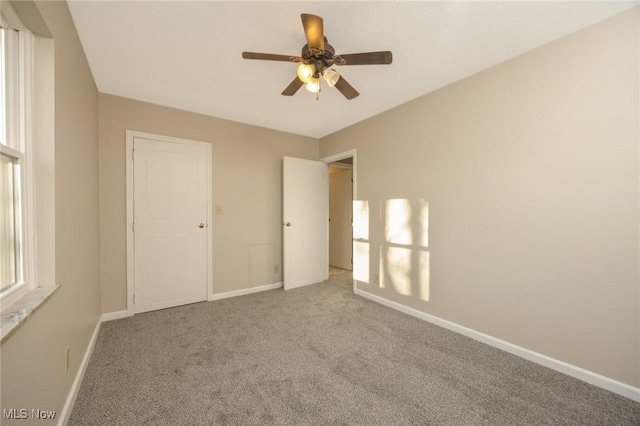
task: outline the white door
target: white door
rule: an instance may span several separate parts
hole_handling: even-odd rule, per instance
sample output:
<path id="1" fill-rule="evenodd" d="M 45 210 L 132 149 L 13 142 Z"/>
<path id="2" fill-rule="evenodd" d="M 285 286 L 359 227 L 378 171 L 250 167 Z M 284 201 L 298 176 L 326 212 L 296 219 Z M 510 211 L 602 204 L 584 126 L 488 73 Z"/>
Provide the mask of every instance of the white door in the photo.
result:
<path id="1" fill-rule="evenodd" d="M 134 137 L 134 249 L 135 313 L 160 309 L 207 300 L 207 247 L 207 213 L 211 157 L 209 144 L 175 143 Z"/>
<path id="2" fill-rule="evenodd" d="M 328 172 L 327 165 L 321 162 L 288 157 L 283 157 L 283 254 L 284 289 L 286 290 L 323 281 L 328 278 Z"/>

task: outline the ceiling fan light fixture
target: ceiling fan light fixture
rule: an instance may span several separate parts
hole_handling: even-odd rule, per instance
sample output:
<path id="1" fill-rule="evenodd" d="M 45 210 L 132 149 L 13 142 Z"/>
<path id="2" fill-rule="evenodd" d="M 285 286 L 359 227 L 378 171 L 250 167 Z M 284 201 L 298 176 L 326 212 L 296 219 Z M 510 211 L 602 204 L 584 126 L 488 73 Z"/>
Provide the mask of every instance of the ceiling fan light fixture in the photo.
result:
<path id="1" fill-rule="evenodd" d="M 348 101 L 359 96 L 358 91 L 334 69 L 329 68 L 333 66 L 392 64 L 393 56 L 391 51 L 366 52 L 336 55 L 335 50 L 328 42 L 327 38 L 324 34 L 324 26 L 322 17 L 316 15 L 302 13 L 301 17 L 306 40 L 306 44 L 302 47 L 300 56 L 252 52 L 242 52 L 243 59 L 291 62 L 298 64 L 296 76 L 281 93 L 284 96 L 293 96 L 304 85 L 307 90 L 315 94 L 318 101 L 320 91 L 323 78 L 329 87 L 335 87 Z"/>
<path id="2" fill-rule="evenodd" d="M 313 77 L 315 73 L 316 69 L 314 65 L 312 64 L 308 64 L 302 63 L 298 66 L 297 71 L 298 78 L 303 82 L 306 83 L 310 81 Z"/>
<path id="3" fill-rule="evenodd" d="M 305 84 L 306 91 L 307 90 L 313 93 L 318 93 L 320 90 L 320 82 L 319 78 L 313 77 Z"/>
<path id="4" fill-rule="evenodd" d="M 323 70 L 322 74 L 329 87 L 333 87 L 336 84 L 340 77 L 340 74 L 336 71 L 332 69 L 328 68 L 327 68 Z"/>

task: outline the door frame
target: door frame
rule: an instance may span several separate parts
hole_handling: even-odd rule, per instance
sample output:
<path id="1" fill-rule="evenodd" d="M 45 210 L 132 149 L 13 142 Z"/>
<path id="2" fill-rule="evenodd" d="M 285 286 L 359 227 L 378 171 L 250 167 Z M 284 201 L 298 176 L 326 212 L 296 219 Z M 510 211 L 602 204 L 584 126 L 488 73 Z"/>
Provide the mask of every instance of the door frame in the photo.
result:
<path id="1" fill-rule="evenodd" d="M 355 148 L 350 150 L 331 155 L 320 159 L 321 162 L 328 164 L 342 160 L 348 158 L 353 158 L 352 171 L 352 199 L 353 201 L 357 200 L 357 151 Z M 357 291 L 356 290 L 356 281 L 353 277 L 353 268 L 356 266 L 352 264 L 352 280 L 353 292 Z M 353 226 L 352 227 L 352 257 L 353 255 L 354 249 Z"/>
<path id="2" fill-rule="evenodd" d="M 207 226 L 206 232 L 207 240 L 206 273 L 207 301 L 213 300 L 212 275 L 213 256 L 212 233 L 213 224 L 212 205 L 212 170 L 213 166 L 211 156 L 212 148 L 211 143 L 130 130 L 126 130 L 126 227 L 127 275 L 126 279 L 127 295 L 126 311 L 128 316 L 133 316 L 135 312 L 133 300 L 135 285 L 135 251 L 133 225 L 134 221 L 134 165 L 133 156 L 134 138 L 141 138 L 171 143 L 205 146 L 208 153 L 207 188 L 207 212 L 206 216 Z"/>

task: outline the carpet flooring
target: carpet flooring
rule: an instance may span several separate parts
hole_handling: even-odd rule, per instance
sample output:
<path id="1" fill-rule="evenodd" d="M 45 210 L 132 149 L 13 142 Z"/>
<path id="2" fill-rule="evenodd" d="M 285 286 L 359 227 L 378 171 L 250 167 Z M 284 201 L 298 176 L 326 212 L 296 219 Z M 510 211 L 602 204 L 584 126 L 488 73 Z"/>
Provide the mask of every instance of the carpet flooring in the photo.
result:
<path id="1" fill-rule="evenodd" d="M 68 425 L 368 425 L 640 425 L 640 404 L 633 401 L 354 295 L 351 291 L 350 274 L 338 274 L 325 282 L 285 292 L 277 290 L 152 312 L 103 324 Z"/>
<path id="2" fill-rule="evenodd" d="M 330 278 L 331 276 L 345 273 L 350 273 L 351 271 L 341 268 L 335 266 L 329 265 L 329 274 Z"/>

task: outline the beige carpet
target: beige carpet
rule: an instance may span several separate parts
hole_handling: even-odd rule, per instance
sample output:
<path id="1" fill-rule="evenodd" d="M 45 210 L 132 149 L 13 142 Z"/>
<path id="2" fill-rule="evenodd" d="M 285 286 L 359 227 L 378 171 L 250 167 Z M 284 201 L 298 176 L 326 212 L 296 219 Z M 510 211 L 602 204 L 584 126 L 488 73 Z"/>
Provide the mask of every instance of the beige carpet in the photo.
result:
<path id="1" fill-rule="evenodd" d="M 350 274 L 338 274 L 326 282 L 289 291 L 277 290 L 142 314 L 103 324 L 69 423 L 77 425 L 407 425 L 640 425 L 640 404 L 449 331 L 395 311 L 352 294 Z"/>
<path id="2" fill-rule="evenodd" d="M 351 273 L 351 271 L 334 266 L 330 265 L 329 266 L 329 276 L 331 276 L 346 273 Z"/>

